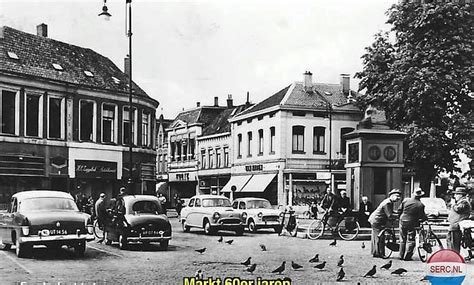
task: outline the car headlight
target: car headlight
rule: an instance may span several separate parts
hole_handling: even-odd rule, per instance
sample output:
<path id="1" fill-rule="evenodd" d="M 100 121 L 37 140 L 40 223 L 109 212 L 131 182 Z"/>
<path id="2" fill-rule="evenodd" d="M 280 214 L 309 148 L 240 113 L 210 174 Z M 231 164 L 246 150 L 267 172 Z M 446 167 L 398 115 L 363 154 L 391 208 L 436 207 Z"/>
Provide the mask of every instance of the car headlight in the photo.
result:
<path id="1" fill-rule="evenodd" d="M 244 212 L 242 214 L 242 219 L 245 220 L 247 219 L 247 214 L 248 213 Z"/>
<path id="2" fill-rule="evenodd" d="M 218 219 L 219 221 L 220 216 L 221 215 L 217 212 L 216 211 L 213 215 L 213 219 L 217 221 Z"/>
<path id="3" fill-rule="evenodd" d="M 260 218 L 262 218 L 263 214 L 264 213 L 260 212 L 256 215 Z"/>
<path id="4" fill-rule="evenodd" d="M 30 232 L 29 226 L 22 226 L 21 229 L 22 227 L 22 232 L 24 236 L 28 236 Z"/>
<path id="5" fill-rule="evenodd" d="M 284 212 L 280 212 L 279 217 L 282 218 L 283 218 L 284 214 Z"/>

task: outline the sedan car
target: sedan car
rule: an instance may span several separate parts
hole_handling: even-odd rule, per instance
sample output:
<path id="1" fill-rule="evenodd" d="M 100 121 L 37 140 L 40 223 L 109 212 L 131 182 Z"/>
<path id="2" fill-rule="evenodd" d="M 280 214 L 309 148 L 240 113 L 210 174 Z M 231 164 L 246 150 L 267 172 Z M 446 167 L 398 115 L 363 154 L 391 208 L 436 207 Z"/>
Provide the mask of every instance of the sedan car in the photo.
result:
<path id="1" fill-rule="evenodd" d="M 114 241 L 119 242 L 119 249 L 126 249 L 130 243 L 136 243 L 147 244 L 151 242 L 159 242 L 162 249 L 167 250 L 172 234 L 171 225 L 157 197 L 152 195 L 128 195 L 122 197 L 123 213 L 119 213 L 115 212 L 111 218 L 106 219 L 104 236 L 107 244 L 111 244 Z"/>
<path id="2" fill-rule="evenodd" d="M 239 198 L 234 200 L 232 206 L 237 212 L 242 213 L 246 213 L 247 217 L 245 223 L 245 224 L 251 232 L 255 232 L 259 229 L 266 228 L 273 228 L 277 233 L 281 232 L 281 218 L 282 212 L 276 209 L 273 209 L 269 201 L 265 199 L 261 198 Z"/>
<path id="3" fill-rule="evenodd" d="M 188 232 L 191 227 L 203 228 L 206 234 L 211 234 L 219 230 L 226 230 L 235 231 L 237 235 L 242 235 L 244 231 L 244 223 L 246 219 L 246 214 L 239 213 L 232 208 L 230 200 L 226 196 L 210 195 L 196 195 L 190 199 L 188 204 L 181 212 L 181 222 L 183 229 L 183 231 Z"/>
<path id="4" fill-rule="evenodd" d="M 19 257 L 25 257 L 31 254 L 32 249 L 34 245 L 45 245 L 49 248 L 59 248 L 66 244 L 69 247 L 73 247 L 76 254 L 82 256 L 86 249 L 86 241 L 94 240 L 92 223 L 89 215 L 79 211 L 73 198 L 69 193 L 59 191 L 37 190 L 18 192 L 12 196 L 10 204 L 6 213 L 0 214 L 0 243 L 4 244 L 4 249 L 8 249 L 14 244 L 16 248 L 16 255 Z"/>
<path id="5" fill-rule="evenodd" d="M 436 221 L 444 221 L 447 219 L 449 212 L 445 201 L 441 198 L 430 198 L 424 197 L 419 200 L 424 204 L 425 208 L 425 212 L 428 217 L 429 220 Z"/>

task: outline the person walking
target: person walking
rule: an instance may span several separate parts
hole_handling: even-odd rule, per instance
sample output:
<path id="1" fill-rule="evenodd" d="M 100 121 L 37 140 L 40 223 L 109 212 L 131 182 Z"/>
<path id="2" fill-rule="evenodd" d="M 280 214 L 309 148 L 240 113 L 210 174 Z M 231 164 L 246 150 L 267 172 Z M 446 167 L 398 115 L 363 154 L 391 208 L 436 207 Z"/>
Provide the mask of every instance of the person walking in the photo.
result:
<path id="1" fill-rule="evenodd" d="M 98 200 L 95 203 L 95 211 L 98 224 L 100 229 L 105 230 L 104 226 L 107 215 L 106 204 L 106 200 L 105 202 L 106 195 L 105 193 L 101 193 Z M 98 240 L 98 242 L 102 242 L 104 239 L 105 234 L 101 239 Z"/>
<path id="2" fill-rule="evenodd" d="M 385 247 L 384 249 L 385 240 L 383 236 L 379 236 L 380 232 L 385 229 L 389 221 L 393 221 L 396 217 L 394 210 L 394 203 L 400 200 L 402 194 L 399 189 L 392 189 L 388 194 L 388 198 L 384 199 L 370 216 L 369 219 L 372 228 L 371 245 L 371 252 L 374 257 L 383 257 L 385 254 Z"/>
<path id="3" fill-rule="evenodd" d="M 454 199 L 454 204 L 452 204 L 448 217 L 449 226 L 447 239 L 448 247 L 458 252 L 460 252 L 462 233 L 460 229 L 459 222 L 469 219 L 470 214 L 471 210 L 471 206 L 467 197 L 467 191 L 465 187 L 458 187 L 453 191 Z"/>
<path id="4" fill-rule="evenodd" d="M 416 188 L 413 193 L 412 197 L 404 199 L 399 208 L 398 212 L 400 215 L 400 252 L 399 252 L 401 261 L 402 260 L 408 261 L 412 260 L 413 253 L 416 243 L 415 239 L 416 235 L 416 230 L 420 225 L 420 221 L 424 221 L 428 219 L 425 213 L 424 206 L 420 199 L 425 193 L 423 192 L 421 188 Z"/>
<path id="5" fill-rule="evenodd" d="M 373 211 L 373 207 L 371 202 L 369 201 L 367 196 L 363 196 L 362 199 L 361 203 L 359 205 L 359 222 L 362 227 L 370 227 L 370 225 L 368 221 L 368 219 L 370 215 Z"/>

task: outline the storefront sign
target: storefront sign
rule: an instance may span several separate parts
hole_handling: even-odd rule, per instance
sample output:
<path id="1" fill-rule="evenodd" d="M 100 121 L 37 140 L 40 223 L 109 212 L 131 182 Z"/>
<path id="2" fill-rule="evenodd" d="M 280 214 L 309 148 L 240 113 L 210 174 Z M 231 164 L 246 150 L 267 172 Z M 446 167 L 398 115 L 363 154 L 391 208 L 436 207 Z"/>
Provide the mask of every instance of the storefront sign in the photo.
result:
<path id="1" fill-rule="evenodd" d="M 245 166 L 245 171 L 249 172 L 256 171 L 263 171 L 263 165 L 261 164 L 256 164 L 254 165 L 249 165 Z"/>
<path id="2" fill-rule="evenodd" d="M 83 178 L 108 178 L 115 179 L 117 176 L 117 163 L 115 162 L 98 161 L 80 160 L 75 160 L 75 171 L 76 177 Z"/>
<path id="3" fill-rule="evenodd" d="M 181 172 L 179 173 L 169 173 L 169 181 L 194 181 L 196 180 L 196 176 L 195 172 Z"/>

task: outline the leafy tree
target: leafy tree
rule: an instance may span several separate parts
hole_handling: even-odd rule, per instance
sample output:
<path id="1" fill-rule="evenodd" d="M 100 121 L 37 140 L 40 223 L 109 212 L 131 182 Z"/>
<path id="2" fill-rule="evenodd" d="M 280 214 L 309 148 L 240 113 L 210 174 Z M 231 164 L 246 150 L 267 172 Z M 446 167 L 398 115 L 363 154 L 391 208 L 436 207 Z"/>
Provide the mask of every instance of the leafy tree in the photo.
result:
<path id="1" fill-rule="evenodd" d="M 375 40 L 362 57 L 364 66 L 361 72 L 356 73 L 355 77 L 361 79 L 359 90 L 366 90 L 358 99 L 360 104 L 365 105 L 370 101 L 385 110 L 389 126 L 407 133 L 405 149 L 405 162 L 416 171 L 425 192 L 429 189 L 430 182 L 440 170 L 450 172 L 457 169 L 455 164 L 459 152 L 469 150 L 469 139 L 473 127 L 472 81 L 474 70 L 472 63 L 474 27 L 472 13 L 473 4 L 445 3 L 401 3 L 391 7 L 387 13 L 388 23 L 392 25 L 391 31 L 375 34 Z"/>

